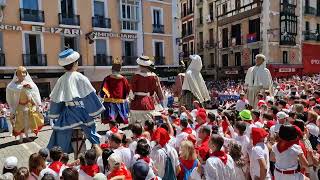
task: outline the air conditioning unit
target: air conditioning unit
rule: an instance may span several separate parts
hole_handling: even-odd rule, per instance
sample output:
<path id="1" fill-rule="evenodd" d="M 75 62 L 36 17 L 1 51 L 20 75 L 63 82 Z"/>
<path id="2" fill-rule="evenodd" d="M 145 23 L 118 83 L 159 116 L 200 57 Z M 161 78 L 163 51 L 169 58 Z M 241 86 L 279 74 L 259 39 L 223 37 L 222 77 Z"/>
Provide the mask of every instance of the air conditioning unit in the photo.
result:
<path id="1" fill-rule="evenodd" d="M 0 7 L 5 7 L 7 3 L 6 4 L 6 0 L 0 0 Z"/>
<path id="2" fill-rule="evenodd" d="M 211 21 L 211 16 L 209 14 L 206 19 L 206 20 L 209 24 Z"/>

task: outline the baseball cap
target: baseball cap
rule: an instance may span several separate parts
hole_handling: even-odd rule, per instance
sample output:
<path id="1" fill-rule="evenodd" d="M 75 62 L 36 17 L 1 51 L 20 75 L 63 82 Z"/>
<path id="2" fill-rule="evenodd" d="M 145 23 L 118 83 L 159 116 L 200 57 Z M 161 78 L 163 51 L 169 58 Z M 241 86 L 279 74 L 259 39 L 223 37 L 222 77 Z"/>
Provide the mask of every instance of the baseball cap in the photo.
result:
<path id="1" fill-rule="evenodd" d="M 242 120 L 247 121 L 251 121 L 252 119 L 251 112 L 248 110 L 244 110 L 240 112 L 239 115 Z"/>
<path id="2" fill-rule="evenodd" d="M 284 119 L 289 117 L 288 114 L 282 111 L 281 111 L 277 113 L 276 116 L 278 119 Z"/>
<path id="3" fill-rule="evenodd" d="M 132 167 L 132 171 L 134 179 L 149 180 L 150 180 L 156 177 L 154 173 L 146 162 L 139 160 L 135 162 Z"/>
<path id="4" fill-rule="evenodd" d="M 8 169 L 12 169 L 16 168 L 18 164 L 18 160 L 17 157 L 13 156 L 11 156 L 7 158 L 6 159 L 4 163 L 4 168 Z"/>

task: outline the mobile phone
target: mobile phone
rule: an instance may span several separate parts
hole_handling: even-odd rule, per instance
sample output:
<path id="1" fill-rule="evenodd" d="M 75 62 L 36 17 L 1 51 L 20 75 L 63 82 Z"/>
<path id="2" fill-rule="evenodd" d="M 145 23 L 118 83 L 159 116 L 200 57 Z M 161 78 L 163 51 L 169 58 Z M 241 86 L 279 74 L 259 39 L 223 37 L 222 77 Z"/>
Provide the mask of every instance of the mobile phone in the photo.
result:
<path id="1" fill-rule="evenodd" d="M 163 124 L 163 120 L 161 116 L 155 116 L 155 120 L 157 124 Z"/>

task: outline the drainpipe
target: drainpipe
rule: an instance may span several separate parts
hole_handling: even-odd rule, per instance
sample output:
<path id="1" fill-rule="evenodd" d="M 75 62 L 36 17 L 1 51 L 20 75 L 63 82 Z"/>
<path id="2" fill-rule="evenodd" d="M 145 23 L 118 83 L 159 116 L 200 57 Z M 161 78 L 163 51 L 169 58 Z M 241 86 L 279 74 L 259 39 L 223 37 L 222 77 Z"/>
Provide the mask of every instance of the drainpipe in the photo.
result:
<path id="1" fill-rule="evenodd" d="M 143 54 L 141 55 L 144 55 L 145 45 L 145 41 L 144 43 L 145 38 L 144 31 L 144 17 L 143 19 L 144 15 L 144 10 L 143 12 L 144 7 L 143 0 L 141 0 L 141 16 L 142 28 L 141 32 L 142 30 L 142 39 L 143 43 L 142 41 L 143 47 Z"/>

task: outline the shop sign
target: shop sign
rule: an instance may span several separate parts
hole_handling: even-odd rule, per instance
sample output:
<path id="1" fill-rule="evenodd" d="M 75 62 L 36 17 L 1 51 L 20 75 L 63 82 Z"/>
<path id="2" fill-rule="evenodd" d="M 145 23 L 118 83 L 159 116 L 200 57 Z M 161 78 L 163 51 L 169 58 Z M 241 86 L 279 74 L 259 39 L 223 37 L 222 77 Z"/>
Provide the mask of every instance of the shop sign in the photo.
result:
<path id="1" fill-rule="evenodd" d="M 68 28 L 52 27 L 46 27 L 33 25 L 31 29 L 34 32 L 42 32 L 56 34 L 73 35 L 81 35 L 81 31 L 80 29 Z"/>
<path id="2" fill-rule="evenodd" d="M 228 75 L 238 74 L 238 70 L 235 70 L 231 71 L 225 71 L 225 74 Z"/>
<path id="3" fill-rule="evenodd" d="M 314 65 L 320 65 L 320 59 L 311 59 L 311 64 Z"/>
<path id="4" fill-rule="evenodd" d="M 279 71 L 280 73 L 284 73 L 295 72 L 295 68 L 279 68 Z"/>
<path id="5" fill-rule="evenodd" d="M 116 38 L 131 39 L 137 39 L 137 35 L 135 34 L 122 33 L 106 32 L 101 32 L 95 31 L 91 33 L 96 37 L 103 37 L 107 38 L 105 37 Z"/>
<path id="6" fill-rule="evenodd" d="M 9 25 L 4 24 L 0 24 L 0 30 L 4 30 L 17 31 L 22 31 L 22 27 L 21 26 Z"/>

